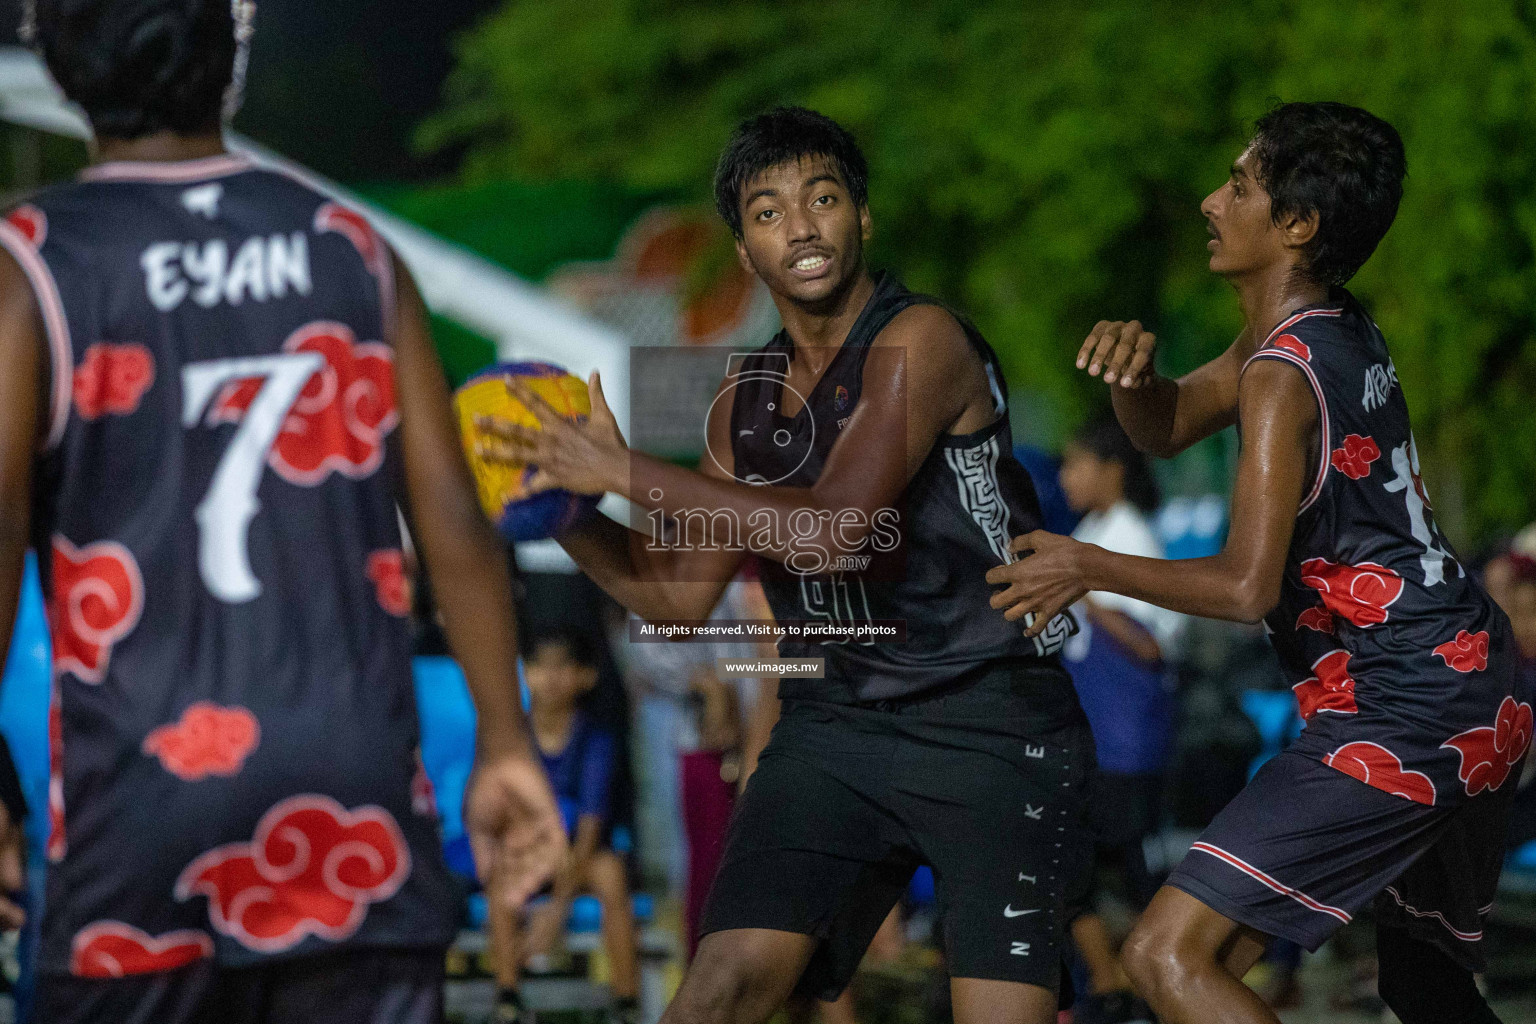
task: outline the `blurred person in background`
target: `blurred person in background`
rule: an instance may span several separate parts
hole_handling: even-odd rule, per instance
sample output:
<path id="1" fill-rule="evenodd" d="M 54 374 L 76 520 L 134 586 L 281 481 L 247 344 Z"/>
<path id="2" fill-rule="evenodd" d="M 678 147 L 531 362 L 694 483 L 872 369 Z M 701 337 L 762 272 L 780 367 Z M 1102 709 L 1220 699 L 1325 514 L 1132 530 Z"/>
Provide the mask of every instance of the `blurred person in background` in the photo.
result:
<path id="1" fill-rule="evenodd" d="M 626 683 L 635 695 L 637 767 L 643 804 L 642 853 L 671 866 L 668 879 L 684 893 L 684 940 L 689 960 L 696 949 L 703 906 L 718 867 L 742 775 L 743 742 L 756 721 L 760 680 L 746 677 L 720 677 L 718 659 L 751 657 L 758 651 L 754 644 L 725 642 L 632 642 L 626 639 L 614 646 L 622 657 Z M 761 587 L 751 572 L 745 572 L 727 587 L 709 618 L 716 620 L 765 619 Z"/>
<path id="2" fill-rule="evenodd" d="M 524 963 L 545 961 L 558 953 L 575 896 L 588 891 L 599 899 L 603 940 L 610 966 L 616 1020 L 621 1024 L 633 1024 L 638 1010 L 638 971 L 635 927 L 624 860 L 603 842 L 608 829 L 618 746 L 614 735 L 590 719 L 581 706 L 598 682 L 598 655 L 590 635 L 573 627 L 549 627 L 532 632 L 525 646 L 524 668 L 529 692 L 532 735 L 554 792 L 571 846 L 563 864 L 556 871 L 547 900 L 532 909 L 526 934 L 517 911 L 493 889 L 489 903 L 489 933 L 498 986 L 496 1021 L 511 1024 L 528 1019 L 518 989 Z"/>
<path id="3" fill-rule="evenodd" d="M 238 102 L 254 5 L 223 0 L 38 0 L 32 29 L 52 75 L 91 121 L 93 165 L 77 180 L 40 191 L 0 222 L 0 644 L 8 646 L 26 547 L 37 548 L 49 610 L 55 671 L 48 881 L 35 1019 L 53 1024 L 124 1021 L 316 1024 L 375 1020 L 441 1022 L 443 955 L 458 919 L 419 756 L 399 506 L 405 506 L 478 709 L 477 760 L 464 811 L 480 865 L 513 903 L 547 879 L 566 847 L 557 811 L 517 702 L 515 617 L 503 552 L 475 497 L 422 302 L 409 274 L 367 222 L 302 181 L 224 150 L 221 121 Z"/>
<path id="4" fill-rule="evenodd" d="M 1162 780 L 1170 749 L 1176 701 L 1169 670 L 1183 627 L 1183 615 L 1114 593 L 1093 592 L 1073 606 L 1083 628 L 1065 646 L 1062 656 L 1092 727 L 1098 768 L 1090 789 L 1089 818 L 1096 836 L 1096 898 L 1102 890 L 1104 868 L 1120 871 L 1132 909 L 1140 912 L 1156 891 L 1147 869 L 1141 841 L 1157 828 Z M 1165 557 L 1150 519 L 1161 497 L 1147 460 L 1112 417 L 1086 425 L 1064 448 L 1060 485 L 1072 510 L 1082 516 L 1073 538 L 1114 551 L 1150 558 Z M 1098 913 L 1089 911 L 1073 921 L 1072 935 L 1090 973 L 1089 990 L 1079 1010 L 1085 1021 L 1131 1022 L 1145 1016 L 1145 1005 L 1135 998 L 1118 956 L 1118 945 Z"/>

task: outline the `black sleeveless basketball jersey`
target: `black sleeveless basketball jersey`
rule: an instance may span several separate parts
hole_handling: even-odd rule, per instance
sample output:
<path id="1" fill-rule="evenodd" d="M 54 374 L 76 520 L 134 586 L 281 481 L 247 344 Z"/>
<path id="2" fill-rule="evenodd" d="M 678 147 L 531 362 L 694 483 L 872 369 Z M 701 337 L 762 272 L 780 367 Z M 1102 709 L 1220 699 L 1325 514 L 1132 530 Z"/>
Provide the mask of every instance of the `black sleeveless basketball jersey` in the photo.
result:
<path id="1" fill-rule="evenodd" d="M 979 669 L 1011 662 L 1057 665 L 1056 653 L 1076 626 L 1069 613 L 1057 617 L 1040 637 L 1030 638 L 989 604 L 993 588 L 984 580 L 987 570 L 1015 559 L 1007 547 L 1014 536 L 1040 528 L 1041 513 L 1032 481 L 1012 453 L 1005 380 L 996 354 L 973 326 L 956 316 L 986 364 L 998 415 L 990 426 L 971 434 L 941 436 L 905 491 L 897 516 L 875 527 L 898 539 L 905 564 L 899 573 L 881 572 L 878 566 L 808 576 L 765 558 L 760 576 L 776 619 L 839 622 L 904 620 L 907 638 L 904 643 L 780 641 L 782 657 L 824 657 L 825 679 L 784 679 L 780 695 L 837 700 L 877 701 L 905 697 L 964 678 Z M 805 487 L 815 483 L 840 432 L 860 399 L 863 370 L 871 343 L 899 312 L 915 304 L 940 304 L 937 299 L 909 292 L 890 274 L 880 274 L 870 299 L 796 416 L 784 416 L 779 405 L 793 344 L 784 331 L 739 365 L 730 431 L 737 477 L 750 482 Z"/>
<path id="2" fill-rule="evenodd" d="M 1279 359 L 1300 369 L 1317 398 L 1320 420 L 1318 467 L 1300 510 L 1287 558 L 1280 603 L 1266 619 L 1267 630 L 1307 722 L 1295 749 L 1391 793 L 1428 805 L 1457 802 L 1508 784 L 1532 737 L 1532 694 L 1521 690 L 1510 622 L 1467 572 L 1438 528 L 1422 480 L 1406 403 L 1387 347 L 1377 326 L 1354 298 L 1340 289 L 1328 306 L 1300 310 L 1277 327 L 1252 359 Z"/>
<path id="3" fill-rule="evenodd" d="M 420 765 L 397 500 L 399 481 L 392 351 L 385 338 L 393 292 L 389 250 L 364 219 L 300 181 L 235 155 L 181 163 L 102 165 L 36 196 L 0 223 L 0 241 L 25 270 L 42 311 L 52 362 L 47 437 L 37 465 L 34 529 L 47 594 L 54 662 L 50 858 L 41 969 L 95 978 L 163 970 L 208 957 L 236 965 L 343 945 L 418 946 L 452 939 L 454 897 L 442 862 L 431 790 Z"/>

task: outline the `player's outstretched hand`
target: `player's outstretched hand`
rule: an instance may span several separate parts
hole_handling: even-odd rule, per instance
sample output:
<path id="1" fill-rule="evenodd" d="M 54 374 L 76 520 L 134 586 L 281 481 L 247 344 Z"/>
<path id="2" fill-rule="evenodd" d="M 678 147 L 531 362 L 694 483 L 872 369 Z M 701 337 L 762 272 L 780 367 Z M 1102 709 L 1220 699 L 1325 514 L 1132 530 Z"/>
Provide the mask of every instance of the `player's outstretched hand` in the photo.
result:
<path id="1" fill-rule="evenodd" d="M 496 892 L 514 911 L 542 888 L 565 861 L 568 848 L 563 824 L 543 767 L 530 753 L 508 754 L 478 762 L 464 793 L 464 818 L 479 876 L 488 891 Z"/>
<path id="2" fill-rule="evenodd" d="M 526 486 L 529 494 L 557 488 L 580 494 L 599 494 L 624 491 L 628 470 L 628 447 L 605 397 L 599 376 L 594 370 L 588 381 L 592 415 L 580 423 L 565 419 L 519 379 L 507 379 L 507 388 L 538 420 L 538 427 L 522 426 L 497 417 L 481 416 L 475 421 L 483 436 L 479 446 L 481 456 L 491 461 L 538 467 Z"/>
<path id="3" fill-rule="evenodd" d="M 6 895 L 24 892 L 27 888 L 25 876 L 25 837 L 22 823 L 14 820 L 4 807 L 0 805 L 0 930 L 10 931 L 21 928 L 25 923 L 26 918 L 25 909 Z"/>
<path id="4" fill-rule="evenodd" d="M 1128 322 L 1114 321 L 1100 321 L 1090 333 L 1080 349 L 1076 362 L 1077 369 L 1086 369 L 1090 376 L 1100 376 L 1108 384 L 1120 383 L 1125 388 L 1138 388 L 1152 377 L 1152 364 L 1157 337 L 1145 329 L 1138 320 Z"/>
<path id="5" fill-rule="evenodd" d="M 1045 629 L 1052 619 L 1090 591 L 1084 581 L 1080 555 L 1087 546 L 1071 538 L 1040 530 L 1016 537 L 1010 544 L 1010 550 L 1023 556 L 1018 561 L 991 569 L 987 574 L 988 583 L 1005 587 L 992 596 L 990 602 L 993 608 L 1005 609 L 1004 616 L 1010 621 L 1026 620 L 1025 635 L 1033 637 Z"/>

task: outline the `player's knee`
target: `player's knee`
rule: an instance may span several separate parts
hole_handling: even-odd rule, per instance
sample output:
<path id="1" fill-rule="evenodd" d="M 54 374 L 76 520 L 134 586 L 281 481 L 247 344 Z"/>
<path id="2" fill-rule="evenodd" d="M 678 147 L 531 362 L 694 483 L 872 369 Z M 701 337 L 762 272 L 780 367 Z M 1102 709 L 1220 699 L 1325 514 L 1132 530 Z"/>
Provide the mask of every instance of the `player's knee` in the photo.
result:
<path id="1" fill-rule="evenodd" d="M 661 1024 L 737 1024 L 741 1019 L 742 1008 L 753 1000 L 754 979 L 743 963 L 728 958 L 699 956 L 690 965 L 682 985 L 663 1016 Z"/>
<path id="2" fill-rule="evenodd" d="M 1156 1002 L 1160 993 L 1177 990 L 1189 968 L 1188 959 L 1181 951 L 1175 935 L 1159 925 L 1150 915 L 1140 921 L 1123 944 L 1121 954 L 1123 966 L 1137 992 L 1150 1001 Z"/>

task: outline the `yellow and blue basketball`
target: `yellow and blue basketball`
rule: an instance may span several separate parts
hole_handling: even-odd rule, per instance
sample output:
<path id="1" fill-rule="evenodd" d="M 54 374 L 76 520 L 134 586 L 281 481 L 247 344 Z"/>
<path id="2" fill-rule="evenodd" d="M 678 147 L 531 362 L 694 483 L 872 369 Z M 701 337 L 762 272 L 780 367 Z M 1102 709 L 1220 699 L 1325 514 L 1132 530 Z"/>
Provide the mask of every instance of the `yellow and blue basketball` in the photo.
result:
<path id="1" fill-rule="evenodd" d="M 517 378 L 559 414 L 572 422 L 583 422 L 591 412 L 586 382 L 555 365 L 537 362 L 495 364 L 465 382 L 456 392 L 455 403 L 465 452 L 474 475 L 483 509 L 505 538 L 519 542 L 545 539 L 558 535 L 599 499 L 556 489 L 529 496 L 526 488 L 537 467 L 524 464 L 511 465 L 485 460 L 478 451 L 482 433 L 474 422 L 478 416 L 491 416 L 524 426 L 538 427 L 537 419 L 507 388 L 507 380 Z"/>

